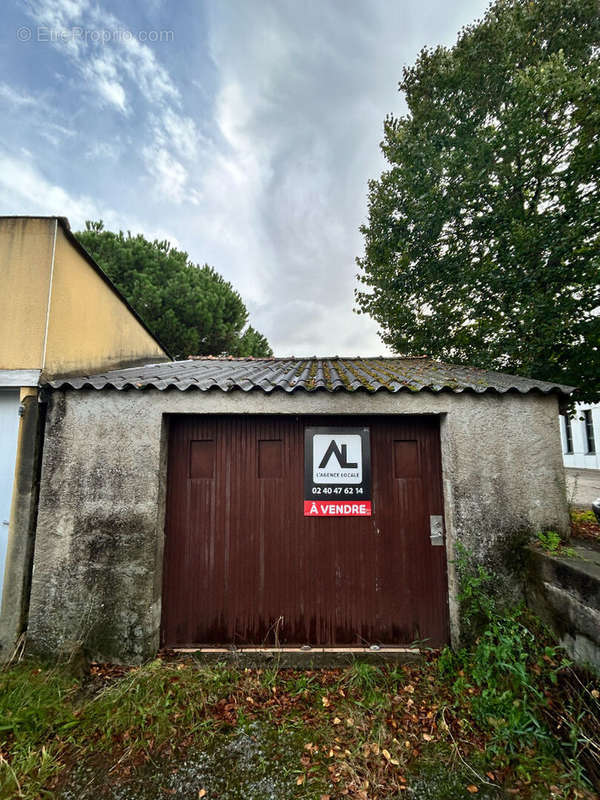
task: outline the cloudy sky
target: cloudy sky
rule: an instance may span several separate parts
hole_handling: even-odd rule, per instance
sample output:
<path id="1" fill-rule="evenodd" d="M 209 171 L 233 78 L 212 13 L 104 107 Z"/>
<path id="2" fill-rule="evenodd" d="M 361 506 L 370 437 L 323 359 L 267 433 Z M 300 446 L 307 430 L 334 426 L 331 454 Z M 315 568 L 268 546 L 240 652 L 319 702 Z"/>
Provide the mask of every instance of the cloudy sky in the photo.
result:
<path id="1" fill-rule="evenodd" d="M 364 355 L 385 353 L 373 321 L 353 313 L 356 264 L 363 242 L 358 229 L 366 214 L 367 181 L 384 168 L 378 146 L 386 113 L 403 113 L 405 106 L 397 87 L 403 65 L 412 63 L 423 45 L 452 44 L 460 27 L 481 16 L 488 2 L 480 0 L 134 0 L 3 0 L 0 89 L 0 213 L 65 215 L 77 231 L 87 219 L 103 219 L 106 226 L 171 240 L 195 261 L 210 263 L 239 289 L 251 313 L 251 322 L 269 338 L 276 354 Z"/>

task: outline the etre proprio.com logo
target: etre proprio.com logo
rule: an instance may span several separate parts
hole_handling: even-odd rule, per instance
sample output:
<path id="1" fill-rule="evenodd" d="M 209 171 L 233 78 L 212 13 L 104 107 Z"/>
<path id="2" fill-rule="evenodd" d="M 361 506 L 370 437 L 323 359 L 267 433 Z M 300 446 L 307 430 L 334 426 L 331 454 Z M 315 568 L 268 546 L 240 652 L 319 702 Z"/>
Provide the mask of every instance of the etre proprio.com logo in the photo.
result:
<path id="1" fill-rule="evenodd" d="M 174 41 L 174 30 L 141 30 L 133 31 L 126 28 L 104 29 L 91 29 L 77 26 L 70 28 L 55 28 L 47 26 L 39 25 L 37 26 L 21 26 L 16 29 L 16 38 L 18 42 L 58 43 L 77 42 L 99 44 L 107 44 L 113 42 L 119 42 L 135 40 L 140 42 L 161 43 Z"/>

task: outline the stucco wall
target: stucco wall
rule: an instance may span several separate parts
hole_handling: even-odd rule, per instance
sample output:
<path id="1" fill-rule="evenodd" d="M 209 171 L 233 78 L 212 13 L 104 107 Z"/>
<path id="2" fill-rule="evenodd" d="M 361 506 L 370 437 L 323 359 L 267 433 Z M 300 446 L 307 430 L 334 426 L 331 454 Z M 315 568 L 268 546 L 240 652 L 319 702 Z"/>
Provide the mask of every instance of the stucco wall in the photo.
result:
<path id="1" fill-rule="evenodd" d="M 56 221 L 52 219 L 20 218 L 0 218 L 0 275 L 2 290 L 0 294 L 0 369 L 21 369 L 42 368 L 44 339 L 49 290 L 50 271 Z"/>
<path id="2" fill-rule="evenodd" d="M 160 346 L 138 321 L 118 296 L 69 241 L 62 227 L 58 225 L 44 373 L 49 376 L 82 372 L 92 374 L 101 370 L 136 363 L 168 360 Z"/>
<path id="3" fill-rule="evenodd" d="M 0 296 L 0 370 L 41 369 L 46 376 L 83 372 L 89 374 L 110 368 L 169 359 L 161 346 L 140 323 L 111 287 L 73 244 L 60 221 L 55 218 L 0 217 L 0 278 L 2 289 Z"/>
<path id="4" fill-rule="evenodd" d="M 166 429 L 164 413 L 352 414 L 441 414 L 442 456 L 449 573 L 449 596 L 454 638 L 458 631 L 454 570 L 451 563 L 458 540 L 480 558 L 498 552 L 506 536 L 519 529 L 566 529 L 568 522 L 556 398 L 537 395 L 493 395 L 413 393 L 388 394 L 265 393 L 177 391 L 90 391 L 53 391 L 49 402 L 28 633 L 29 649 L 49 655 L 73 647 L 83 639 L 92 658 L 136 662 L 152 656 L 159 644 L 165 485 Z"/>

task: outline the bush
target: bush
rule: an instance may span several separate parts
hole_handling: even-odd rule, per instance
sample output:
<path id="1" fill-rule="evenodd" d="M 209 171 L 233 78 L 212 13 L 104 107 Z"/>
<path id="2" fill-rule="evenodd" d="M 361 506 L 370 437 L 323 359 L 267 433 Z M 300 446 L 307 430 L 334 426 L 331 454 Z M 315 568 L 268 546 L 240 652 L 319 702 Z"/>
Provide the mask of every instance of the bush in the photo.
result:
<path id="1" fill-rule="evenodd" d="M 483 567 L 475 565 L 464 551 L 458 561 L 461 612 L 471 634 L 470 645 L 454 653 L 447 649 L 442 652 L 438 664 L 440 676 L 452 686 L 457 706 L 468 706 L 468 713 L 489 738 L 488 752 L 501 761 L 510 761 L 517 771 L 527 774 L 534 761 L 538 768 L 558 756 L 563 758 L 575 782 L 582 778 L 579 754 L 590 737 L 583 734 L 584 718 L 570 700 L 558 715 L 549 698 L 555 686 L 573 674 L 570 663 L 539 620 L 521 605 L 511 608 L 502 607 L 493 592 L 495 576 Z"/>

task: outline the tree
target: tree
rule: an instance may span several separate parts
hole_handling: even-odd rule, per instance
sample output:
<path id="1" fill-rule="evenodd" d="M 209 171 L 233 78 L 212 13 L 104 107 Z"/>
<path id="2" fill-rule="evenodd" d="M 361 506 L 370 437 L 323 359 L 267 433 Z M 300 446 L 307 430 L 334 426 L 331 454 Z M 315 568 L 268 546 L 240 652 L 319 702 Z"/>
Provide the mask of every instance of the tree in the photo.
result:
<path id="1" fill-rule="evenodd" d="M 240 296 L 226 280 L 209 265 L 200 266 L 189 261 L 187 253 L 174 248 L 166 241 L 150 241 L 142 236 L 106 231 L 102 222 L 86 221 L 86 230 L 76 233 L 77 237 L 171 354 L 179 359 L 192 355 L 272 356 L 272 351 L 267 340 L 251 326 L 247 325 L 248 312 Z"/>
<path id="2" fill-rule="evenodd" d="M 380 325 L 384 341 L 400 353 L 424 353 L 453 362 L 464 362 L 581 387 L 578 399 L 589 401 L 600 399 L 600 58 L 600 17 L 596 0 L 499 0 L 491 5 L 483 19 L 463 29 L 454 48 L 422 49 L 414 66 L 404 69 L 400 89 L 406 94 L 407 115 L 385 118 L 382 151 L 390 167 L 377 180 L 369 181 L 369 222 L 361 228 L 365 238 L 365 255 L 357 260 L 363 288 L 357 292 L 358 310 L 371 314 Z"/>

